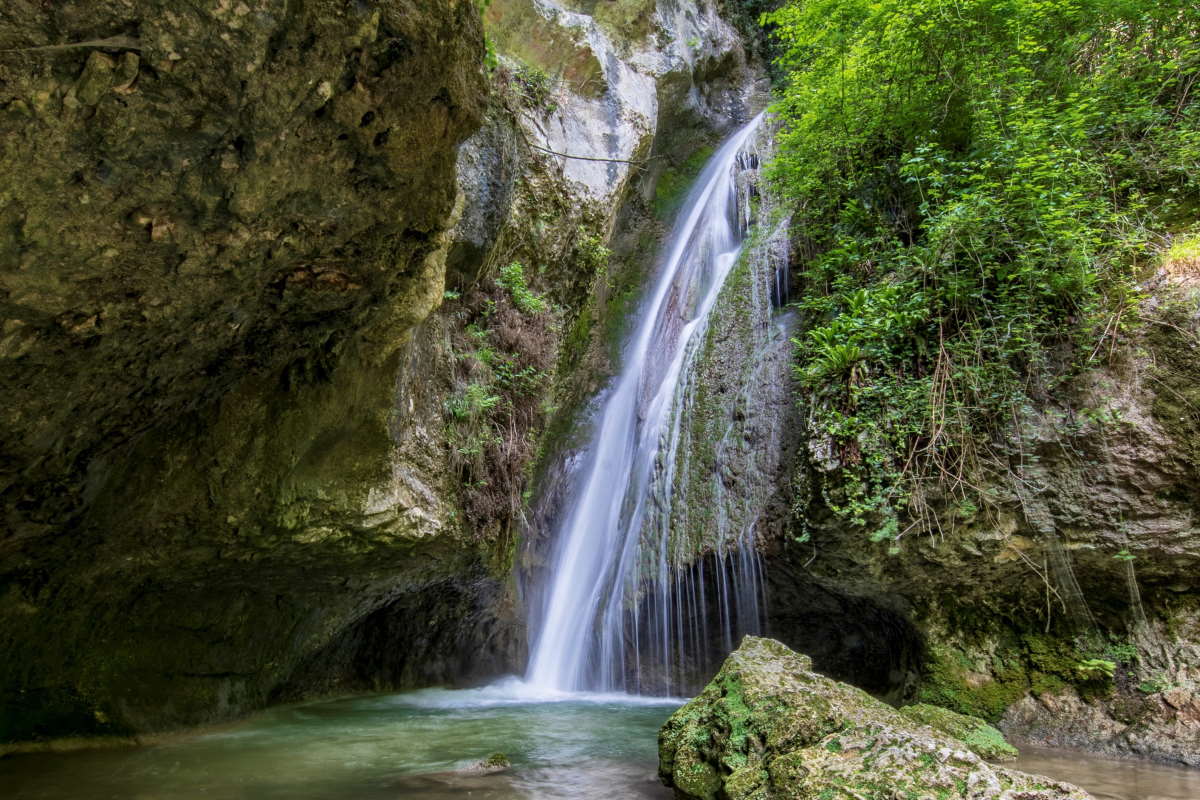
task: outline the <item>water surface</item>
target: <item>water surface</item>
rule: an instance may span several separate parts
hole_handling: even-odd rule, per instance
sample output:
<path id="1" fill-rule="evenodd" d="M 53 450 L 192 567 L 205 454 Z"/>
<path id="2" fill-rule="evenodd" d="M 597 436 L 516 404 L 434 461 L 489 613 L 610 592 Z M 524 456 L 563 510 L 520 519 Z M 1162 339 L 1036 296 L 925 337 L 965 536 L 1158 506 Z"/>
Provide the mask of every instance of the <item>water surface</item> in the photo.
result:
<path id="1" fill-rule="evenodd" d="M 1046 775 L 1075 784 L 1085 789 L 1098 800 L 1200 800 L 1200 771 L 1139 760 L 1101 756 L 1084 752 L 1046 748 L 1019 744 L 1021 756 L 1016 762 L 1004 765 L 1028 772 Z"/>
<path id="2" fill-rule="evenodd" d="M 23 800 L 214 800 L 353 800 L 471 798 L 494 800 L 613 797 L 668 800 L 671 795 L 655 779 L 657 730 L 682 701 L 599 694 L 558 695 L 534 694 L 515 680 L 484 689 L 456 691 L 436 690 L 356 698 L 272 709 L 244 723 L 161 744 L 133 749 L 37 754 L 0 759 L 0 796 Z M 473 765 L 498 751 L 511 758 L 512 769 L 488 775 L 471 770 Z"/>
<path id="3" fill-rule="evenodd" d="M 657 782 L 657 730 L 682 700 L 611 694 L 575 694 L 538 692 L 515 678 L 489 687 L 473 690 L 432 690 L 354 698 L 272 709 L 244 722 L 142 748 L 36 754 L 0 759 L 0 796 L 7 800 L 410 800 L 534 800 L 622 798 L 633 800 L 670 800 L 672 794 Z M 1090 791 L 1097 800 L 1200 800 L 1200 771 L 1068 751 L 1022 746 L 1022 757 L 1012 767 L 1072 782 Z M 494 752 L 505 752 L 513 766 L 504 772 L 484 773 L 471 768 Z"/>

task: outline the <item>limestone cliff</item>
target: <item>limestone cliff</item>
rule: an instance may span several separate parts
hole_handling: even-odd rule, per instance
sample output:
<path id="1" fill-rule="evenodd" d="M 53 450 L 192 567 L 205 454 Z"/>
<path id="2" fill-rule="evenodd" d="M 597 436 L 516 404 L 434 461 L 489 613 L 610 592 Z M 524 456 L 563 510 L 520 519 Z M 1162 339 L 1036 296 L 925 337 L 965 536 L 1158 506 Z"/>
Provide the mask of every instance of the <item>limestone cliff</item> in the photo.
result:
<path id="1" fill-rule="evenodd" d="M 1197 625 L 1200 566 L 1200 463 L 1196 457 L 1196 371 L 1200 363 L 1200 315 L 1193 281 L 1178 280 L 1166 264 L 1147 284 L 1139 322 L 1102 365 L 1073 377 L 1038 408 L 1026 408 L 1005 436 L 1006 468 L 974 476 L 985 503 L 967 503 L 958 496 L 930 494 L 931 512 L 894 541 L 873 542 L 834 518 L 827 503 L 837 501 L 836 458 L 819 437 L 808 438 L 797 474 L 796 523 L 790 539 L 777 540 L 770 562 L 774 632 L 813 655 L 818 667 L 899 699 L 912 696 L 996 721 L 1014 735 L 1054 744 L 1145 755 L 1194 765 L 1200 748 L 1200 655 Z"/>
<path id="2" fill-rule="evenodd" d="M 306 650 L 410 580 L 403 567 L 425 548 L 442 576 L 461 560 L 425 540 L 431 533 L 418 512 L 373 516 L 368 480 L 388 469 L 393 432 L 408 424 L 416 405 L 391 411 L 395 366 L 409 358 L 410 331 L 440 301 L 446 236 L 454 205 L 456 145 L 478 126 L 485 96 L 482 25 L 471 3 L 219 1 L 183 5 L 146 0 L 103 2 L 9 3 L 0 12 L 0 162 L 7 177 L 0 191 L 0 300 L 4 310 L 0 388 L 6 397 L 0 453 L 0 602 L 4 738 L 145 729 L 214 718 L 261 704 Z"/>
<path id="3" fill-rule="evenodd" d="M 482 20 L 473 2 L 218 0 L 181 6 L 154 0 L 42 3 L 29 1 L 0 8 L 0 195 L 0 387 L 5 395 L 0 453 L 0 666 L 0 741 L 72 735 L 141 733 L 232 716 L 277 700 L 324 692 L 477 678 L 520 667 L 523 637 L 506 577 L 532 464 L 557 409 L 582 396 L 606 349 L 604 331 L 620 325 L 612 287 L 635 285 L 644 266 L 635 255 L 661 224 L 649 211 L 656 182 L 732 121 L 751 75 L 738 37 L 708 2 L 569 7 L 543 2 L 495 2 Z M 553 49 L 530 53 L 529 40 Z"/>

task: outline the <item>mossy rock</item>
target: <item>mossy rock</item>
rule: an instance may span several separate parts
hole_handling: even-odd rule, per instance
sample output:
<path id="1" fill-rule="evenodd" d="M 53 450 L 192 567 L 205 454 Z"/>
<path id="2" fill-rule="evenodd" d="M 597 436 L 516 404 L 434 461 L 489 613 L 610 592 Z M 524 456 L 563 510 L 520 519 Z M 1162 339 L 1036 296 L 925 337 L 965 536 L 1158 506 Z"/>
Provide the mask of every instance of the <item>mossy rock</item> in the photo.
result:
<path id="1" fill-rule="evenodd" d="M 660 778 L 682 798 L 744 800 L 807 799 L 845 796 L 865 798 L 936 797 L 944 800 L 1019 796 L 1025 800 L 1084 800 L 1090 796 L 1072 785 L 991 765 L 957 739 L 914 720 L 860 690 L 812 672 L 812 661 L 774 640 L 747 636 L 702 693 L 677 711 L 662 728 L 659 738 Z"/>
<path id="2" fill-rule="evenodd" d="M 983 758 L 995 761 L 1013 760 L 1019 755 L 1018 750 L 1006 741 L 1000 731 L 980 718 L 961 714 L 941 707 L 921 703 L 907 706 L 900 709 L 901 713 L 916 723 L 928 726 L 964 743 L 975 753 Z"/>
<path id="3" fill-rule="evenodd" d="M 508 756 L 502 752 L 495 752 L 473 765 L 470 771 L 475 772 L 491 773 L 505 771 L 511 767 L 511 762 Z"/>

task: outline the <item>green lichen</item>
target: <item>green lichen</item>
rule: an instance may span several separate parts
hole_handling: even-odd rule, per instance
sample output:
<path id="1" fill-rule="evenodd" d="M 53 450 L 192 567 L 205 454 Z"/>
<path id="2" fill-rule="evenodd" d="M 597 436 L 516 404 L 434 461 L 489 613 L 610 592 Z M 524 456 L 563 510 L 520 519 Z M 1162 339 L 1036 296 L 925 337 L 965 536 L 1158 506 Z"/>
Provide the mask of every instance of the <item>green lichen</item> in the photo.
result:
<path id="1" fill-rule="evenodd" d="M 999 719 L 1006 708 L 1025 694 L 1029 686 L 1026 674 L 1018 667 L 1007 666 L 991 677 L 973 670 L 973 664 L 960 652 L 941 645 L 930 649 L 925 679 L 919 692 L 919 700 L 924 703 L 943 707 L 965 715 L 977 717 L 993 722 Z"/>
<path id="2" fill-rule="evenodd" d="M 1004 787 L 1023 792 L 1032 787 L 1030 777 L 949 755 L 962 749 L 940 730 L 917 726 L 914 720 L 858 690 L 811 672 L 811 662 L 771 640 L 747 637 L 704 691 L 672 716 L 660 732 L 660 777 L 682 797 L 731 800 L 762 800 L 769 797 L 824 798 L 965 798 L 966 776 L 987 768 Z M 981 720 L 955 719 L 969 743 L 1011 757 L 1012 751 Z M 1081 793 L 1055 790 L 1052 794 L 1020 794 L 1034 800 L 1083 800 Z M 943 709 L 916 709 L 922 718 L 947 718 Z M 711 736 L 696 736 L 696 728 L 706 730 Z"/>

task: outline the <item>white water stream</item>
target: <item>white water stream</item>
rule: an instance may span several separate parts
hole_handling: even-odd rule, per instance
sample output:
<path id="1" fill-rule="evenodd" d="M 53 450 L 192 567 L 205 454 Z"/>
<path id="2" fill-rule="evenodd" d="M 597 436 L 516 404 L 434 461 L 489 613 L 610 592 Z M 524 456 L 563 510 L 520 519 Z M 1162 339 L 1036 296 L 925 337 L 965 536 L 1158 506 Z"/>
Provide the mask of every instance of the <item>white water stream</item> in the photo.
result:
<path id="1" fill-rule="evenodd" d="M 709 626 L 725 639 L 755 629 L 761 614 L 760 598 L 761 569 L 756 555 L 742 550 L 727 559 L 722 552 L 707 577 L 701 561 L 694 566 L 674 562 L 668 549 L 682 393 L 721 289 L 738 259 L 750 217 L 745 196 L 738 192 L 737 173 L 751 161 L 745 153 L 761 120 L 761 114 L 726 141 L 705 168 L 680 212 L 655 283 L 639 310 L 634 330 L 623 351 L 622 367 L 600 409 L 592 439 L 574 479 L 571 508 L 564 510 L 555 533 L 548 584 L 532 616 L 533 648 L 526 678 L 530 686 L 546 690 L 643 690 L 642 665 L 653 657 L 668 668 L 683 656 L 679 648 L 706 646 Z M 657 690 L 671 692 L 670 678 L 657 683 Z M 640 600 L 647 600 L 641 624 L 636 609 Z"/>

